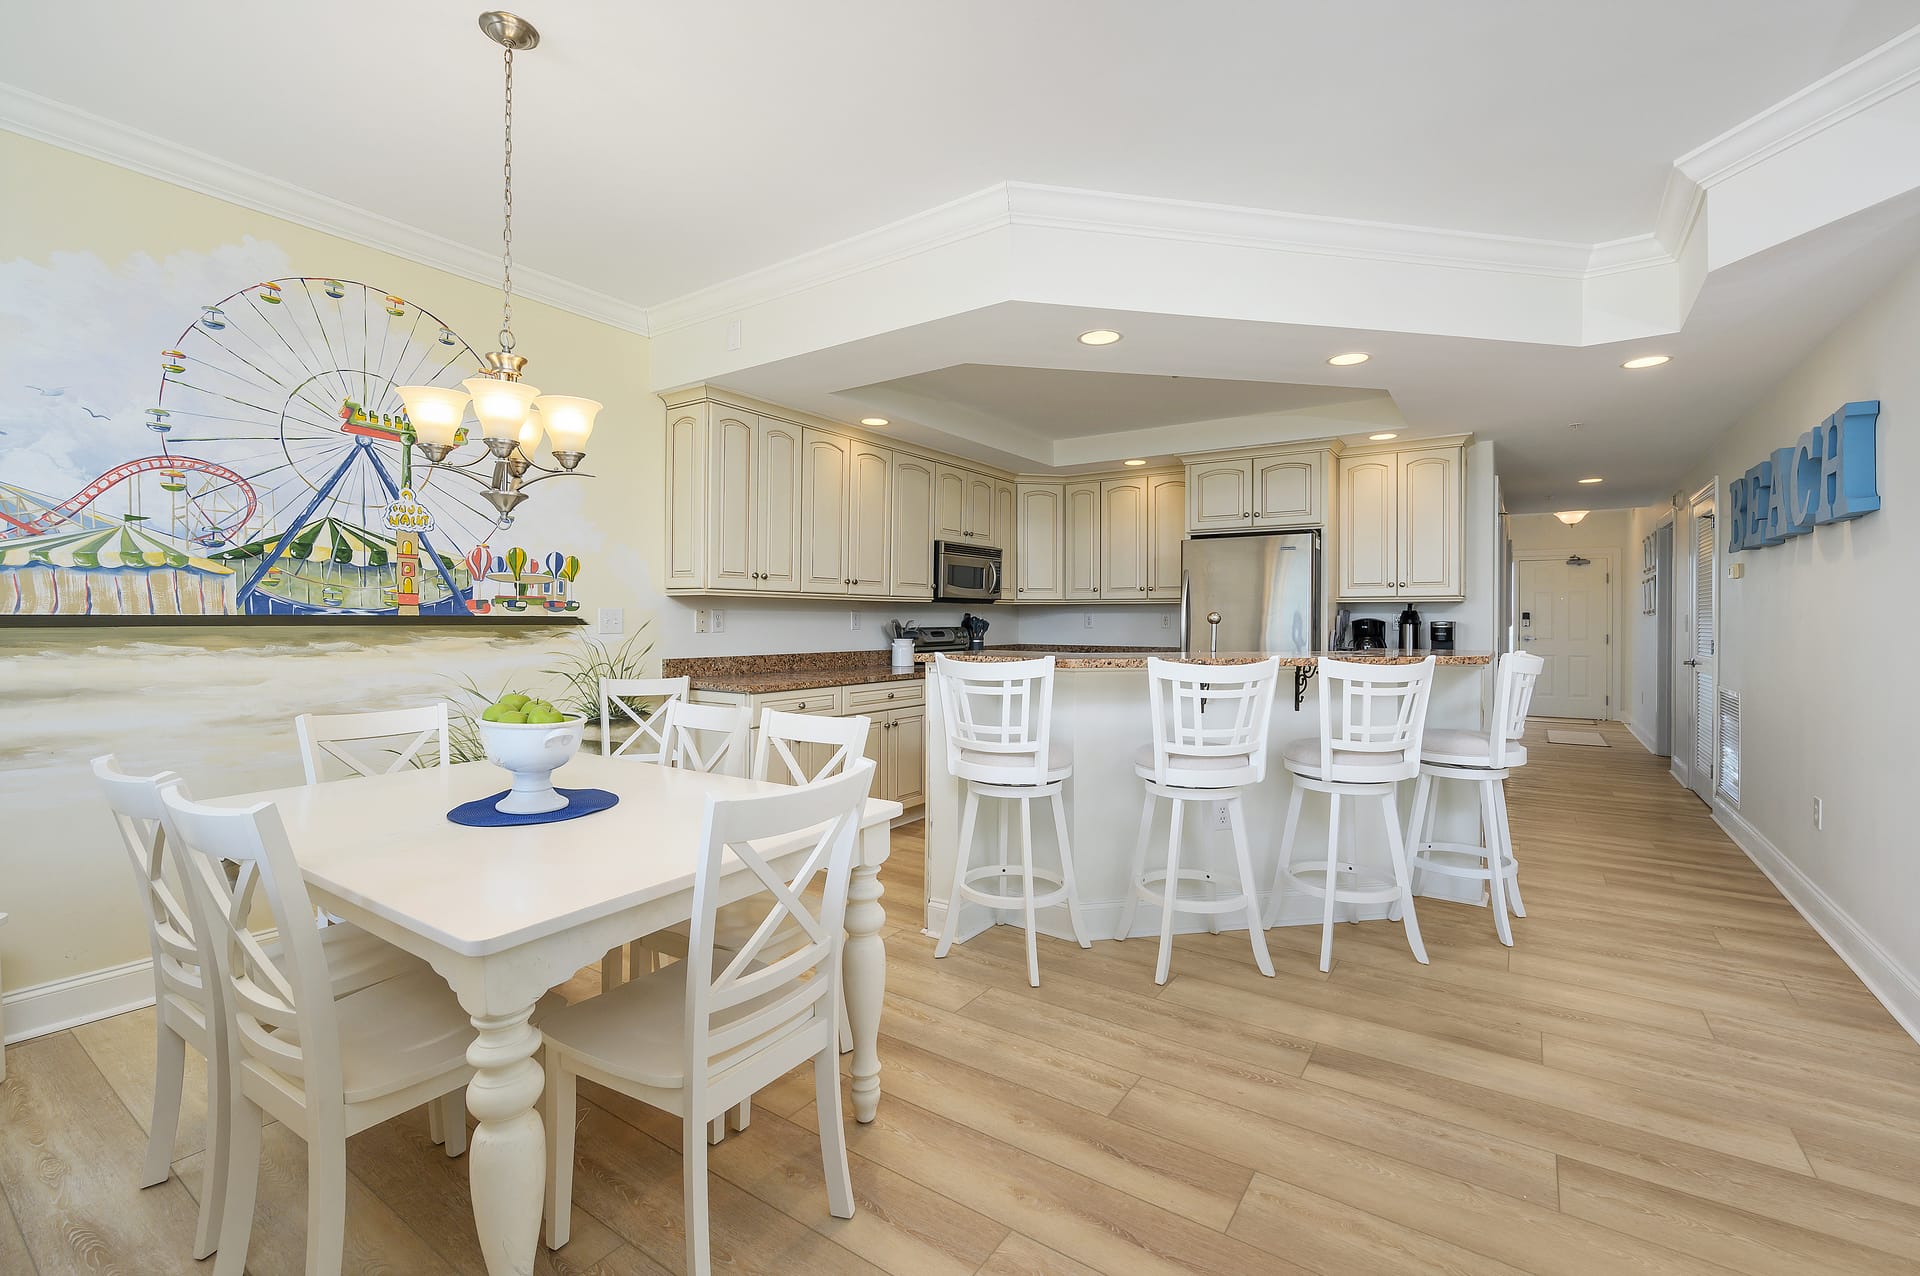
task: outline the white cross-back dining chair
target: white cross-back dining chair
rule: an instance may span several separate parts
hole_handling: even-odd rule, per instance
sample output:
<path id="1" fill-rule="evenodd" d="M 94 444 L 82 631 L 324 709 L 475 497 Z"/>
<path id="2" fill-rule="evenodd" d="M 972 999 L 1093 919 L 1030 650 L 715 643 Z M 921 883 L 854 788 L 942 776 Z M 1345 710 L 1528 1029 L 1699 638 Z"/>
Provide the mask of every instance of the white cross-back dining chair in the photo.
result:
<path id="1" fill-rule="evenodd" d="M 676 699 L 667 703 L 663 765 L 717 774 L 745 775 L 748 762 L 748 738 L 751 722 L 750 711 L 744 706 L 701 704 Z"/>
<path id="2" fill-rule="evenodd" d="M 252 1227 L 264 1120 L 275 1120 L 304 1139 L 308 1148 L 307 1276 L 338 1276 L 342 1266 L 346 1200 L 346 1139 L 414 1107 L 461 1095 L 474 1072 L 465 1058 L 475 1030 L 445 981 L 426 968 L 335 999 L 322 934 L 307 923 L 314 911 L 278 814 L 269 802 L 238 810 L 199 805 L 170 784 L 162 789 L 163 823 L 186 886 L 201 968 L 218 972 L 229 1084 L 226 1187 L 214 1276 L 242 1276 Z M 275 958 L 248 929 L 246 920 L 261 897 L 281 931 L 282 952 Z"/>
<path id="3" fill-rule="evenodd" d="M 641 761 L 660 762 L 665 752 L 665 710 L 668 703 L 685 700 L 689 694 L 690 677 L 672 678 L 602 678 L 599 685 L 599 699 L 602 755 L 625 756 Z M 614 728 L 630 725 L 630 733 L 616 745 L 612 742 Z M 650 708 L 642 708 L 641 701 L 657 702 Z"/>
<path id="4" fill-rule="evenodd" d="M 763 709 L 750 778 L 789 785 L 806 785 L 842 774 L 863 756 L 872 723 L 864 716 L 836 718 Z M 732 952 L 744 947 L 761 921 L 754 899 L 720 907 L 717 913 L 715 945 L 719 949 Z M 633 948 L 684 960 L 690 940 L 690 923 L 682 923 L 635 941 Z M 843 1005 L 840 1011 L 839 1036 L 842 1053 L 852 1049 L 851 1031 Z M 745 1129 L 751 1120 L 750 1101 L 744 1101 L 733 1115 L 735 1129 Z M 709 1141 L 716 1144 L 724 1138 L 725 1122 L 716 1118 L 709 1132 Z M 797 927 L 789 927 L 783 937 L 791 942 L 799 938 Z"/>
<path id="5" fill-rule="evenodd" d="M 330 778 L 390 774 L 410 766 L 431 764 L 445 767 L 449 762 L 448 710 L 444 702 L 418 708 L 335 714 L 301 714 L 294 720 L 307 784 L 314 785 Z M 344 775 L 328 775 L 344 767 Z"/>
<path id="6" fill-rule="evenodd" d="M 134 873 L 148 935 L 155 1000 L 155 1072 L 153 1105 L 142 1175 L 142 1186 L 155 1186 L 168 1178 L 181 1107 L 187 1046 L 194 1048 L 207 1062 L 207 1186 L 201 1193 L 194 1255 L 197 1260 L 213 1252 L 219 1238 L 227 1161 L 228 1075 L 218 979 L 208 979 L 180 868 L 164 831 L 162 791 L 171 786 L 184 793 L 181 778 L 170 771 L 141 777 L 122 771 L 112 754 L 92 759 L 91 767 L 106 799 Z M 358 928 L 339 924 L 318 933 L 329 961 L 331 995 L 340 997 L 397 976 L 427 971 L 425 964 Z M 283 947 L 277 941 L 263 947 L 270 958 L 278 959 Z M 449 1148 L 455 1156 L 464 1145 L 465 1127 L 460 1123 L 459 1144 Z"/>
<path id="7" fill-rule="evenodd" d="M 690 950 L 686 959 L 635 979 L 613 992 L 558 1011 L 543 1022 L 547 1084 L 541 1100 L 549 1151 L 545 1216 L 547 1245 L 556 1249 L 568 1243 L 576 1126 L 576 1083 L 581 1076 L 681 1118 L 687 1273 L 710 1274 L 705 1126 L 795 1067 L 812 1061 L 824 1177 L 831 1215 L 852 1218 L 854 1206 L 841 1111 L 835 1009 L 843 998 L 840 968 L 845 910 L 859 819 L 874 777 L 874 763 L 862 757 L 847 773 L 785 792 L 709 803 L 695 878 Z M 714 943 L 723 867 L 731 858 L 750 879 L 762 916 L 744 947 L 728 953 Z M 782 846 L 795 846 L 792 873 L 768 862 Z M 798 945 L 774 944 L 791 926 L 802 934 Z M 809 904 L 809 886 L 822 880 L 818 908 Z"/>

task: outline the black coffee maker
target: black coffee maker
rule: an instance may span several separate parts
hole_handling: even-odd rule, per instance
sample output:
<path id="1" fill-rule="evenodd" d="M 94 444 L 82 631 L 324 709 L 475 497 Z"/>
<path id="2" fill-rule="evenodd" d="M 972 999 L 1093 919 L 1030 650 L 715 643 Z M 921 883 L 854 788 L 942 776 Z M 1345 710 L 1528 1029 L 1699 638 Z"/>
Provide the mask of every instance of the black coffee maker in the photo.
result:
<path id="1" fill-rule="evenodd" d="M 1353 649 L 1358 651 L 1373 650 L 1382 650 L 1386 649 L 1385 636 L 1386 620 L 1379 618 L 1355 618 L 1352 622 Z"/>

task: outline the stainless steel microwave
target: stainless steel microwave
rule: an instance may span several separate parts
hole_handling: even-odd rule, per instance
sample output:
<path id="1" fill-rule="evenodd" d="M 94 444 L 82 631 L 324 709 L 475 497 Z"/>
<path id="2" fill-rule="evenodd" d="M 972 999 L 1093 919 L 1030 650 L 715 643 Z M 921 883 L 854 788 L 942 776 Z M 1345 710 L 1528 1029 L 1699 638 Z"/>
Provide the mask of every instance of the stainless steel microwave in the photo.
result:
<path id="1" fill-rule="evenodd" d="M 934 544 L 935 599 L 945 601 L 993 602 L 1001 599 L 1003 551 L 995 547 L 940 541 Z"/>

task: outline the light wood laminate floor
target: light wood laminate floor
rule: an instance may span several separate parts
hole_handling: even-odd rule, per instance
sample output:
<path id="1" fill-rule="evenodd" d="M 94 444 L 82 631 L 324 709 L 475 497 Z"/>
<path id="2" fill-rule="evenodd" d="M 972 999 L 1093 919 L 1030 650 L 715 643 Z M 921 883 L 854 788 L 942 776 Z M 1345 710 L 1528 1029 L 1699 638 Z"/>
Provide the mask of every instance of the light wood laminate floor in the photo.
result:
<path id="1" fill-rule="evenodd" d="M 902 829 L 884 880 L 893 912 L 880 1119 L 851 1133 L 857 1218 L 827 1216 L 808 1080 L 795 1075 L 761 1095 L 752 1128 L 713 1151 L 715 1267 L 738 1273 L 1036 1276 L 1161 1273 L 1781 1273 L 1920 1272 L 1920 1050 L 1682 788 L 1619 727 L 1603 726 L 1612 749 L 1548 745 L 1537 728 L 1510 800 L 1527 907 L 1511 954 L 1495 942 L 1485 909 L 1431 902 L 1420 910 L 1434 964 L 1414 965 L 1393 925 L 1342 926 L 1330 975 L 1317 972 L 1315 928 L 1270 931 L 1279 977 L 1258 977 L 1240 935 L 1181 937 L 1168 985 L 1152 984 L 1153 943 L 1043 944 L 1043 988 L 1027 988 L 1018 932 L 1000 927 L 936 963 L 919 933 L 918 825 Z M 144 1192 L 135 1186 L 150 1088 L 151 1012 L 138 1012 L 15 1047 L 0 1100 L 0 1273 L 175 1273 L 197 1268 L 187 1257 L 203 1158 L 199 1071 L 191 1073 L 173 1180 Z M 572 1244 L 541 1259 L 541 1272 L 652 1276 L 681 1270 L 678 1123 L 583 1082 Z M 354 1273 L 482 1276 L 462 1161 L 444 1158 L 417 1111 L 351 1140 L 347 1267 Z M 304 1165 L 300 1141 L 270 1129 L 250 1272 L 298 1273 L 303 1253 Z M 591 993 L 598 976 L 588 970 L 566 992 Z"/>

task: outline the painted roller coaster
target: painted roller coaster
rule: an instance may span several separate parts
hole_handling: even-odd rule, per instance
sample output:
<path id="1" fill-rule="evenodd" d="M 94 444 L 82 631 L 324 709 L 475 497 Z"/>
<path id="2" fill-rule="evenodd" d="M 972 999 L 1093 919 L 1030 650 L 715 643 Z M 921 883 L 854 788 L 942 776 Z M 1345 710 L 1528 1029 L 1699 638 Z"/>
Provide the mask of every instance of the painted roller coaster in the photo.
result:
<path id="1" fill-rule="evenodd" d="M 156 471 L 191 472 L 207 475 L 227 485 L 236 498 L 234 512 L 195 535 L 195 540 L 214 539 L 223 542 L 236 538 L 252 521 L 260 505 L 252 485 L 236 472 L 218 464 L 182 455 L 156 455 L 125 462 L 102 474 L 66 500 L 48 507 L 32 519 L 22 519 L 0 511 L 0 539 L 40 535 L 70 520 L 110 490 L 142 474 Z"/>

